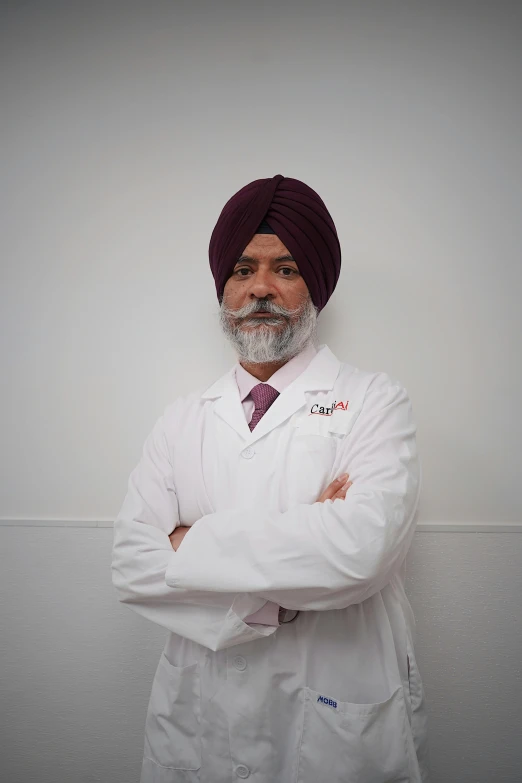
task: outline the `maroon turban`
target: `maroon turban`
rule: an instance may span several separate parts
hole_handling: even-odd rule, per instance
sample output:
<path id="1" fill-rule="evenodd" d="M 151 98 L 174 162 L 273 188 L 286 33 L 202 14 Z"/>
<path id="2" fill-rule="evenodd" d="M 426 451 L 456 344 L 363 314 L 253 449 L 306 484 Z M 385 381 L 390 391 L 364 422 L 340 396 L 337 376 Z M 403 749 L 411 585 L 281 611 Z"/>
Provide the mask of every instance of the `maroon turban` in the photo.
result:
<path id="1" fill-rule="evenodd" d="M 212 232 L 209 247 L 210 267 L 215 280 L 218 299 L 221 304 L 226 281 L 231 275 L 235 265 L 263 221 L 267 223 L 291 253 L 308 288 L 313 303 L 321 310 L 326 304 L 334 290 L 340 274 L 341 250 L 334 222 L 323 201 L 315 191 L 299 180 L 278 175 L 271 178 L 255 180 L 245 186 L 232 196 L 225 205 Z"/>

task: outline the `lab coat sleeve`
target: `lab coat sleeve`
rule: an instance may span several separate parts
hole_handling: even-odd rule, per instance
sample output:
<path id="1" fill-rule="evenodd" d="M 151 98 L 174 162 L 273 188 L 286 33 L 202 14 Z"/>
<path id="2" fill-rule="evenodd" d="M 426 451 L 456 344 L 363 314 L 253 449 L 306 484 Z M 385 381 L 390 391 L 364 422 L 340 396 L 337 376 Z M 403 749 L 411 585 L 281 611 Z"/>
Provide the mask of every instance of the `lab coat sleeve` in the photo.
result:
<path id="1" fill-rule="evenodd" d="M 113 585 L 120 601 L 147 619 L 179 635 L 192 640 L 212 650 L 217 650 L 265 637 L 276 630 L 272 627 L 245 623 L 244 619 L 261 608 L 265 603 L 264 599 L 251 595 L 242 594 L 233 587 L 229 592 L 169 587 L 165 580 L 166 571 L 176 554 L 168 536 L 180 522 L 172 465 L 168 453 L 162 415 L 145 441 L 141 459 L 130 475 L 127 493 L 120 511 L 114 523 L 114 531 L 111 568 Z M 189 530 L 177 551 L 182 548 L 193 530 Z"/>
<path id="2" fill-rule="evenodd" d="M 338 468 L 325 485 L 342 473 L 349 473 L 352 484 L 344 499 L 296 505 L 283 512 L 251 508 L 210 514 L 199 519 L 170 563 L 166 575 L 167 584 L 190 589 L 211 589 L 224 592 L 235 589 L 271 600 L 289 609 L 308 610 L 326 610 L 343 608 L 363 601 L 382 589 L 400 568 L 412 540 L 421 483 L 421 469 L 416 446 L 416 428 L 412 416 L 412 407 L 406 390 L 384 373 L 378 373 L 369 384 L 361 410 L 350 432 L 343 440 Z"/>

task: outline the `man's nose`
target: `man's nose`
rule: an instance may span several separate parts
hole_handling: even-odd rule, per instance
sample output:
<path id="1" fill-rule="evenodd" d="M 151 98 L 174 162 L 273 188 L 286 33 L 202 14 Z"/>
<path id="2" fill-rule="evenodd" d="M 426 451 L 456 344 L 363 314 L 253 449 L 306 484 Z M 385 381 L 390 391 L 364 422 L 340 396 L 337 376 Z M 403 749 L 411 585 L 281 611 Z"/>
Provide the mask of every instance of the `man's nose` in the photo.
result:
<path id="1" fill-rule="evenodd" d="M 252 277 L 249 292 L 250 297 L 259 299 L 268 298 L 273 298 L 278 294 L 273 282 L 273 276 L 270 271 L 257 270 L 255 274 Z"/>

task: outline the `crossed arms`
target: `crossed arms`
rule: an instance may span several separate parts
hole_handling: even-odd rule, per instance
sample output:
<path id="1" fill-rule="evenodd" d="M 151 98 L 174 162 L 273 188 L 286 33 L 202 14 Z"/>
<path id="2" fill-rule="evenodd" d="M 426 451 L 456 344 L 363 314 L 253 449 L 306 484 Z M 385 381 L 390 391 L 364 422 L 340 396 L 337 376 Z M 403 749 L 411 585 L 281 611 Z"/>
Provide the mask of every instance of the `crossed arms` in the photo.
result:
<path id="1" fill-rule="evenodd" d="M 344 482 L 348 478 L 348 474 L 342 474 L 341 476 L 330 483 L 326 489 L 320 496 L 317 502 L 324 502 L 327 500 L 344 499 L 347 490 L 352 483 L 351 481 Z M 169 536 L 172 548 L 177 551 L 186 534 L 191 530 L 191 526 L 185 526 L 179 525 Z"/>
<path id="2" fill-rule="evenodd" d="M 421 473 L 410 400 L 404 388 L 382 373 L 376 375 L 367 391 L 363 408 L 344 444 L 341 465 L 353 483 L 347 496 L 329 503 L 298 504 L 283 512 L 246 508 L 209 514 L 196 521 L 177 552 L 171 545 L 172 524 L 180 521 L 162 418 L 158 419 L 144 446 L 142 458 L 130 477 L 127 495 L 114 526 L 112 576 L 119 600 L 150 620 L 215 651 L 272 634 L 277 627 L 249 626 L 242 620 L 259 609 L 269 600 L 290 609 L 323 611 L 342 608 L 361 602 L 383 588 L 402 564 L 414 532 L 414 519 L 421 487 Z"/>

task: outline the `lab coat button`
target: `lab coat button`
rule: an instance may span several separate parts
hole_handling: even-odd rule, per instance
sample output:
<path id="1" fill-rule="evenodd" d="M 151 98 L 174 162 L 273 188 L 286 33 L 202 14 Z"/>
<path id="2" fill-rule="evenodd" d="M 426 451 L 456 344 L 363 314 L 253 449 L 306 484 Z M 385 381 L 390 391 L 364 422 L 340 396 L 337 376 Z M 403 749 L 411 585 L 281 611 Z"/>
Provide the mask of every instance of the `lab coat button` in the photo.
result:
<path id="1" fill-rule="evenodd" d="M 246 459 L 249 459 L 253 457 L 255 453 L 255 450 L 251 447 L 247 447 L 242 451 L 241 456 Z"/>
<path id="2" fill-rule="evenodd" d="M 234 665 L 238 670 L 242 671 L 246 669 L 247 663 L 244 657 L 240 656 L 236 656 L 234 659 Z"/>
<path id="3" fill-rule="evenodd" d="M 250 774 L 250 770 L 244 765 L 238 765 L 235 771 L 237 776 L 241 778 L 247 778 Z"/>

